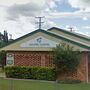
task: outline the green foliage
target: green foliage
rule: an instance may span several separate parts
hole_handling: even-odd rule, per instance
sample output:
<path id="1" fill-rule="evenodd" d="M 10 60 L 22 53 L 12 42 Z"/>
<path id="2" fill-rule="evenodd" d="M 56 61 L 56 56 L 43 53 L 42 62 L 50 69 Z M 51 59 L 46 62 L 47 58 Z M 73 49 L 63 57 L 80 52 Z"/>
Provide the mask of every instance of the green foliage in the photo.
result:
<path id="1" fill-rule="evenodd" d="M 27 79 L 31 79 L 44 80 L 55 80 L 56 78 L 55 69 L 53 68 L 48 68 L 44 67 L 46 68 L 36 67 L 29 67 L 15 66 L 9 66 L 11 67 L 7 66 L 6 65 L 5 70 L 6 76 L 9 78 L 14 78 Z"/>
<path id="2" fill-rule="evenodd" d="M 6 52 L 4 51 L 0 51 L 0 64 L 2 68 L 4 68 L 6 61 L 5 63 L 6 59 Z"/>
<path id="3" fill-rule="evenodd" d="M 63 43 L 59 45 L 57 45 L 57 47 L 53 49 L 54 58 L 53 56 L 53 62 L 56 66 L 57 70 L 66 72 L 66 73 L 71 71 L 75 70 L 75 69 L 79 63 L 80 59 L 79 56 L 80 58 L 80 53 L 77 49 L 77 51 L 74 51 L 74 47 L 71 47 L 70 45 Z"/>
<path id="4" fill-rule="evenodd" d="M 7 45 L 7 43 L 3 41 L 1 41 L 0 44 L 0 48 L 1 48 L 6 45 Z"/>

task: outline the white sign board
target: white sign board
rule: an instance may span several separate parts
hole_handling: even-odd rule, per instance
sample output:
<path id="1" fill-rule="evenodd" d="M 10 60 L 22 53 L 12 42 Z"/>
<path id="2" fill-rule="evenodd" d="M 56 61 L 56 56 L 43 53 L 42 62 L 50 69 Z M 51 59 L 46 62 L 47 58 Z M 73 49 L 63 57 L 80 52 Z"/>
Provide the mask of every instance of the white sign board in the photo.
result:
<path id="1" fill-rule="evenodd" d="M 48 39 L 41 36 L 38 37 L 33 39 L 25 42 L 20 45 L 20 47 L 56 47 L 56 44 L 59 44 L 53 41 Z"/>
<path id="2" fill-rule="evenodd" d="M 14 54 L 10 53 L 7 53 L 6 61 L 6 65 L 8 65 L 9 66 L 14 64 Z"/>

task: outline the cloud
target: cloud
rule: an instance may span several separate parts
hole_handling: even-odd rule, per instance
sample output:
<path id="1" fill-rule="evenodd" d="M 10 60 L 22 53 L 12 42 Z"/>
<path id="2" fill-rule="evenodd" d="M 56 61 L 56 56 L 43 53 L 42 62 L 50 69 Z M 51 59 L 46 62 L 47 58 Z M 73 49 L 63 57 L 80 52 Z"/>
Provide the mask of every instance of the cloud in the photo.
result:
<path id="1" fill-rule="evenodd" d="M 12 19 L 17 19 L 21 16 L 35 16 L 40 14 L 40 11 L 42 11 L 43 7 L 42 8 L 36 4 L 35 3 L 31 4 L 33 3 L 30 3 L 26 4 L 22 4 L 20 5 L 16 4 L 12 6 L 7 9 L 7 12 L 9 16 L 6 18 L 10 19 L 14 20 Z"/>
<path id="2" fill-rule="evenodd" d="M 55 11 L 56 7 L 57 7 L 57 3 L 59 3 L 64 0 L 2 0 L 2 1 L 0 0 L 0 9 L 1 9 L 2 6 L 2 10 L 0 10 L 0 29 L 4 28 L 11 34 L 13 34 L 13 38 L 20 37 L 20 36 L 30 32 L 38 28 L 34 26 L 38 26 L 36 25 L 35 24 L 35 20 L 37 20 L 33 17 L 38 16 L 45 16 L 45 23 L 43 23 L 42 28 L 48 29 L 49 28 L 53 26 L 57 26 L 57 24 L 55 22 L 56 17 L 57 19 L 62 18 L 64 19 L 69 18 L 67 19 L 74 18 L 80 18 L 84 20 L 86 20 L 90 18 L 89 8 L 87 8 L 87 6 L 89 7 L 89 5 L 83 4 L 81 4 L 82 6 L 82 7 L 76 4 L 78 4 L 79 1 L 82 1 L 84 0 L 68 0 L 70 4 L 73 8 L 80 8 L 80 10 L 79 11 L 71 12 L 59 12 Z M 77 3 L 74 1 L 78 1 Z M 6 9 L 6 13 L 5 11 Z M 5 18 L 6 16 L 6 20 Z M 3 26 L 2 24 L 3 22 Z M 58 25 L 59 27 L 59 24 Z"/>
<path id="3" fill-rule="evenodd" d="M 84 11 L 89 12 L 90 12 L 90 0 L 68 0 L 70 5 L 74 8 L 78 8 Z"/>
<path id="4" fill-rule="evenodd" d="M 85 21 L 89 19 L 86 17 L 81 18 Z"/>
<path id="5" fill-rule="evenodd" d="M 90 33 L 88 32 L 84 32 L 78 31 L 75 33 L 83 35 L 85 37 L 86 37 L 90 38 Z"/>
<path id="6" fill-rule="evenodd" d="M 66 25 L 64 29 L 68 30 L 69 31 L 73 30 L 71 31 L 75 32 L 78 31 L 78 27 L 69 25 Z"/>
<path id="7" fill-rule="evenodd" d="M 3 32 L 4 29 L 8 31 L 9 34 L 12 34 L 14 39 L 21 36 L 31 32 L 32 31 L 33 31 L 38 28 L 36 26 L 35 23 L 35 16 L 47 16 L 49 12 L 53 11 L 57 6 L 56 2 L 60 2 L 60 0 L 2 0 L 2 1 L 0 0 L 0 30 L 1 30 L 0 32 Z M 46 20 L 42 27 L 43 28 L 47 29 L 48 28 L 52 27 L 54 25 L 55 27 L 55 23 L 54 22 L 50 20 Z"/>
<path id="8" fill-rule="evenodd" d="M 55 27 L 57 27 L 57 24 L 55 22 L 48 19 L 47 18 L 43 25 L 43 28 L 48 29 L 54 26 Z"/>
<path id="9" fill-rule="evenodd" d="M 56 2 L 58 2 L 58 0 L 36 0 L 38 1 L 34 0 L 26 0 L 27 2 L 28 3 L 24 3 L 26 1 L 24 0 L 23 3 L 19 3 L 21 2 L 18 3 L 18 1 L 14 2 L 13 3 L 13 4 L 7 7 L 7 11 L 8 17 L 7 18 L 11 20 L 15 20 L 19 18 L 20 16 L 24 16 L 28 17 L 26 16 L 30 17 L 35 16 L 33 17 L 40 15 L 42 15 L 40 16 L 47 14 L 45 13 L 51 10 L 49 9 L 54 9 L 57 5 L 56 6 Z"/>
<path id="10" fill-rule="evenodd" d="M 66 18 L 71 19 L 75 18 L 73 19 L 77 18 L 81 18 L 83 20 L 88 20 L 90 17 L 90 13 L 88 12 L 76 11 L 74 12 L 50 12 L 48 16 L 46 17 L 51 18 L 55 18 L 53 19 L 57 18 L 61 18 L 65 19 Z"/>
<path id="11" fill-rule="evenodd" d="M 21 36 L 31 32 L 32 31 L 36 30 L 35 29 L 35 25 L 36 24 L 30 23 L 34 21 L 32 19 L 31 22 L 29 20 L 32 18 L 21 17 L 17 20 L 19 21 L 14 21 L 10 20 L 3 22 L 3 28 L 5 28 L 1 30 L 3 31 L 4 29 L 8 31 L 9 34 L 12 34 L 12 36 L 14 39 Z M 1 28 L 1 27 L 0 26 L 0 28 Z"/>
<path id="12" fill-rule="evenodd" d="M 83 26 L 82 28 L 86 29 L 90 29 L 90 26 Z"/>
<path id="13" fill-rule="evenodd" d="M 56 2 L 51 2 L 50 4 L 50 8 L 57 7 L 55 3 Z"/>
<path id="14" fill-rule="evenodd" d="M 10 6 L 14 4 L 24 4 L 30 2 L 30 0 L 0 0 L 0 5 L 5 6 Z"/>

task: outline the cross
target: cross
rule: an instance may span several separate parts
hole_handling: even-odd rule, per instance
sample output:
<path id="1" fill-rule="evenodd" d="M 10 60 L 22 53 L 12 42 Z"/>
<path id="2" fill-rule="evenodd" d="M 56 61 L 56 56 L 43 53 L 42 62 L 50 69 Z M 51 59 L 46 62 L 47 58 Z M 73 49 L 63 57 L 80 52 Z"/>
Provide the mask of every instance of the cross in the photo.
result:
<path id="1" fill-rule="evenodd" d="M 39 25 L 39 29 L 41 29 L 42 23 L 45 23 L 43 22 L 42 22 L 42 18 L 44 18 L 44 16 L 42 17 L 35 17 L 39 19 L 39 21 L 37 22 Z"/>

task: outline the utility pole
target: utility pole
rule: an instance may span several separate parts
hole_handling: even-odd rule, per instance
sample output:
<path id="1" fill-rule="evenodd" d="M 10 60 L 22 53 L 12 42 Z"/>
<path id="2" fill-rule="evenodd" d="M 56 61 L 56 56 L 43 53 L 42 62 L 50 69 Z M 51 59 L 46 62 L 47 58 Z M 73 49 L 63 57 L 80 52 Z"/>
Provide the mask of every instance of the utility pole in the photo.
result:
<path id="1" fill-rule="evenodd" d="M 44 23 L 43 21 L 42 23 L 42 18 L 44 18 L 44 16 L 42 17 L 34 17 L 40 20 L 37 22 L 36 23 L 40 26 L 38 26 L 40 30 L 43 22 Z"/>
<path id="2" fill-rule="evenodd" d="M 73 33 L 73 28 L 71 27 L 69 27 L 71 33 L 72 31 Z"/>

